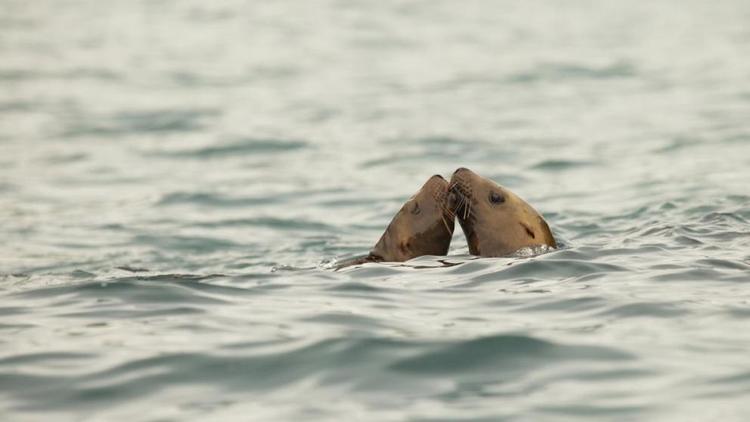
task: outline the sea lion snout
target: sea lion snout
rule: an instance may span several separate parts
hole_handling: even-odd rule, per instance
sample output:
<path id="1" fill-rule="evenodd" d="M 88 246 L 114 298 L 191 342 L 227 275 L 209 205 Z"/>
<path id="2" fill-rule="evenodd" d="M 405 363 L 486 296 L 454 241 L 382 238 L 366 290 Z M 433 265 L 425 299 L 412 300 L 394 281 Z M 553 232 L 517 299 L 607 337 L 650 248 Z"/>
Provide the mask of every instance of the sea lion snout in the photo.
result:
<path id="1" fill-rule="evenodd" d="M 424 184 L 423 188 L 433 192 L 433 194 L 444 193 L 448 191 L 449 185 L 448 181 L 439 174 L 432 175 Z"/>
<path id="2" fill-rule="evenodd" d="M 465 167 L 459 167 L 459 168 L 455 170 L 453 174 L 454 176 L 460 174 L 458 173 L 467 172 L 472 172 L 471 170 Z"/>
<path id="3" fill-rule="evenodd" d="M 467 204 L 467 200 L 472 199 L 472 186 L 471 181 L 475 175 L 475 173 L 469 169 L 464 167 L 459 167 L 453 174 L 450 181 L 448 190 L 452 199 L 450 203 L 453 210 L 461 212 L 462 208 Z"/>
<path id="4" fill-rule="evenodd" d="M 449 190 L 457 194 L 461 194 L 465 196 L 471 196 L 471 191 L 474 184 L 474 180 L 480 177 L 471 170 L 465 167 L 461 167 L 453 172 L 450 182 Z"/>

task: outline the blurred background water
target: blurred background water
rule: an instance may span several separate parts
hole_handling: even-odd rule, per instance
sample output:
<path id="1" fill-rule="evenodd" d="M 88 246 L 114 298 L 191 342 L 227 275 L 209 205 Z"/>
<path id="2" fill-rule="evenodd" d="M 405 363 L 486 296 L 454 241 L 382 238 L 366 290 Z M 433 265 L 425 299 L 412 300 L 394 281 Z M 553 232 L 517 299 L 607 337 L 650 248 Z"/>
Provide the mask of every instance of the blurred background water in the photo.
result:
<path id="1" fill-rule="evenodd" d="M 3 420 L 627 420 L 748 420 L 750 416 L 750 193 L 750 3 L 743 1 L 377 1 L 184 1 L 0 1 L 0 411 Z M 326 263 L 367 252 L 403 202 L 433 173 L 448 174 L 464 165 L 514 190 L 544 214 L 564 248 L 528 258 L 472 259 L 459 228 L 451 246 L 451 268 L 428 256 L 403 266 L 371 264 L 334 273 Z"/>

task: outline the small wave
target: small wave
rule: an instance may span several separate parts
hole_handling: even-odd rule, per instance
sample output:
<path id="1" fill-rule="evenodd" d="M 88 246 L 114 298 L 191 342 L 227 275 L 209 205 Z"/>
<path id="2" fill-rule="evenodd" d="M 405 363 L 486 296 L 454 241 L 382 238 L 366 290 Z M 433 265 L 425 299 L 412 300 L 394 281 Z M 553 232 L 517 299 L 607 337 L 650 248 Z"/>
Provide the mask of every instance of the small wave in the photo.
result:
<path id="1" fill-rule="evenodd" d="M 280 153 L 303 149 L 309 147 L 308 143 L 302 141 L 279 139 L 264 139 L 249 138 L 223 144 L 211 145 L 194 149 L 158 152 L 156 154 L 161 156 L 175 158 L 210 159 L 216 158 L 231 157 L 237 156 L 238 157 L 261 153 L 265 154 L 274 153 Z"/>
<path id="2" fill-rule="evenodd" d="M 256 197 L 237 197 L 229 196 L 225 194 L 209 192 L 173 192 L 163 195 L 156 204 L 157 205 L 195 204 L 200 205 L 231 207 L 238 207 L 265 204 L 271 204 L 279 201 L 280 199 L 272 196 Z"/>
<path id="3" fill-rule="evenodd" d="M 529 168 L 535 170 L 551 171 L 555 171 L 568 170 L 573 168 L 577 168 L 594 165 L 594 163 L 589 161 L 571 160 L 556 160 L 545 160 L 535 164 Z"/>
<path id="4" fill-rule="evenodd" d="M 388 153 L 387 155 L 376 158 L 369 159 L 361 163 L 360 165 L 362 169 L 368 169 L 382 167 L 389 167 L 398 163 L 402 164 L 420 162 L 434 162 L 441 159 L 448 161 L 453 161 L 452 154 L 448 154 L 440 150 L 432 150 L 429 152 L 416 152 Z"/>
<path id="5" fill-rule="evenodd" d="M 49 164 L 58 165 L 56 164 L 65 165 L 83 161 L 89 158 L 88 154 L 78 152 L 80 153 L 69 153 L 51 154 L 44 158 L 44 161 Z"/>
<path id="6" fill-rule="evenodd" d="M 83 115 L 78 117 L 76 121 L 71 122 L 61 135 L 67 137 L 98 136 L 124 136 L 143 133 L 164 132 L 186 132 L 199 130 L 205 127 L 207 120 L 212 119 L 220 114 L 219 109 L 188 109 L 184 110 L 172 109 L 170 110 L 138 111 L 125 111 L 109 116 Z"/>
<path id="7" fill-rule="evenodd" d="M 404 359 L 390 366 L 393 370 L 426 374 L 463 373 L 472 370 L 483 372 L 501 371 L 543 365 L 551 361 L 558 362 L 564 360 L 632 360 L 632 356 L 624 352 L 602 347 L 590 346 L 573 346 L 561 345 L 527 336 L 515 335 L 496 335 L 488 337 L 463 341 L 440 347 L 417 356 Z"/>
<path id="8" fill-rule="evenodd" d="M 0 70 L 0 80 L 15 82 L 34 81 L 49 79 L 59 79 L 68 80 L 89 79 L 115 81 L 121 79 L 121 74 L 104 69 L 88 68 L 77 68 L 61 71 L 44 71 L 28 69 L 10 69 Z"/>
<path id="9" fill-rule="evenodd" d="M 687 311 L 678 307 L 675 303 L 661 302 L 640 302 L 636 303 L 631 303 L 602 311 L 599 315 L 606 316 L 612 316 L 618 318 L 655 317 L 662 318 L 668 318 L 681 316 L 687 314 Z"/>
<path id="10" fill-rule="evenodd" d="M 563 80 L 586 79 L 595 80 L 600 79 L 623 78 L 631 78 L 637 75 L 637 69 L 632 63 L 621 61 L 603 66 L 591 66 L 574 63 L 552 63 L 542 64 L 534 67 L 534 69 L 514 74 L 507 78 L 507 81 L 513 83 L 529 83 L 541 81 L 558 81 Z"/>
<path id="11" fill-rule="evenodd" d="M 533 304 L 525 305 L 520 309 L 523 311 L 528 311 L 550 313 L 556 313 L 562 311 L 569 315 L 574 312 L 588 312 L 592 310 L 599 309 L 606 306 L 607 301 L 600 297 L 585 296 L 574 298 L 553 298 L 549 300 L 538 300 Z"/>
<path id="12" fill-rule="evenodd" d="M 478 275 L 470 279 L 472 284 L 508 280 L 523 280 L 528 281 L 550 279 L 567 279 L 578 280 L 582 279 L 591 280 L 593 276 L 602 277 L 615 272 L 626 272 L 627 268 L 615 264 L 567 259 L 529 259 L 509 263 L 500 270 Z"/>
<path id="13" fill-rule="evenodd" d="M 120 319 L 131 320 L 147 319 L 157 317 L 170 317 L 191 316 L 195 315 L 206 314 L 206 310 L 199 307 L 183 305 L 177 306 L 163 306 L 156 309 L 116 309 L 110 305 L 104 309 L 88 309 L 84 308 L 79 311 L 58 313 L 55 317 L 64 318 L 79 318 L 84 320 L 89 319 L 100 319 L 107 322 L 98 323 L 99 326 L 107 326 L 114 320 Z"/>
<path id="14" fill-rule="evenodd" d="M 148 245 L 167 250 L 179 251 L 197 253 L 209 253 L 226 250 L 239 247 L 239 244 L 227 239 L 207 236 L 192 236 L 139 234 L 133 236 L 131 240 L 132 244 Z"/>
<path id="15" fill-rule="evenodd" d="M 326 223 L 316 221 L 312 221 L 296 218 L 258 217 L 260 218 L 248 218 L 228 219 L 213 221 L 200 222 L 190 223 L 196 227 L 202 227 L 209 228 L 255 226 L 271 228 L 281 230 L 303 230 L 333 232 L 333 227 Z"/>
<path id="16" fill-rule="evenodd" d="M 69 352 L 41 352 L 39 353 L 28 353 L 20 355 L 14 355 L 0 359 L 0 366 L 32 365 L 37 366 L 51 363 L 53 367 L 59 367 L 64 366 L 63 361 L 76 361 L 89 359 L 95 356 L 93 353 Z"/>
<path id="17" fill-rule="evenodd" d="M 19 315 L 29 313 L 32 311 L 24 307 L 18 306 L 0 306 L 0 316 Z"/>
<path id="18" fill-rule="evenodd" d="M 665 272 L 653 275 L 649 278 L 656 281 L 679 281 L 710 282 L 716 281 L 725 282 L 733 282 L 748 283 L 748 278 L 747 273 L 745 269 L 739 271 L 735 270 L 725 271 L 716 268 L 702 267 L 685 269 L 684 266 L 680 266 L 678 270 Z"/>
<path id="19" fill-rule="evenodd" d="M 31 101 L 0 101 L 0 112 L 6 113 L 21 112 L 26 112 L 34 110 L 39 105 Z"/>
<path id="20" fill-rule="evenodd" d="M 349 330 L 355 329 L 367 332 L 375 328 L 382 327 L 386 327 L 379 318 L 369 317 L 365 315 L 360 315 L 350 312 L 319 312 L 311 315 L 307 315 L 300 318 L 300 322 L 305 323 L 311 322 L 343 327 Z"/>
<path id="21" fill-rule="evenodd" d="M 702 223 L 717 224 L 721 224 L 727 226 L 732 226 L 736 223 L 740 223 L 741 227 L 745 227 L 748 222 L 744 216 L 738 213 L 728 212 L 710 212 L 702 216 L 700 220 Z"/>
<path id="22" fill-rule="evenodd" d="M 385 289 L 382 287 L 368 283 L 360 281 L 352 281 L 335 285 L 326 289 L 326 290 L 334 292 L 353 293 L 360 293 L 371 294 L 381 292 Z"/>
<path id="23" fill-rule="evenodd" d="M 663 154 L 673 154 L 677 151 L 680 151 L 685 149 L 689 149 L 694 147 L 703 145 L 705 142 L 705 140 L 697 138 L 691 137 L 677 137 L 666 142 L 662 145 L 653 150 L 654 153 Z"/>
<path id="24" fill-rule="evenodd" d="M 241 75 L 215 75 L 180 69 L 175 71 L 167 72 L 165 76 L 168 83 L 170 82 L 177 86 L 182 88 L 186 87 L 193 88 L 199 87 L 201 88 L 210 87 L 214 88 L 225 87 L 235 87 L 241 85 L 247 78 Z"/>
<path id="25" fill-rule="evenodd" d="M 18 190 L 18 186 L 11 183 L 4 182 L 0 182 L 0 192 L 12 192 Z"/>
<path id="26" fill-rule="evenodd" d="M 521 258 L 527 258 L 542 255 L 557 250 L 556 248 L 546 245 L 536 245 L 522 248 L 516 251 L 510 255 L 510 257 Z"/>

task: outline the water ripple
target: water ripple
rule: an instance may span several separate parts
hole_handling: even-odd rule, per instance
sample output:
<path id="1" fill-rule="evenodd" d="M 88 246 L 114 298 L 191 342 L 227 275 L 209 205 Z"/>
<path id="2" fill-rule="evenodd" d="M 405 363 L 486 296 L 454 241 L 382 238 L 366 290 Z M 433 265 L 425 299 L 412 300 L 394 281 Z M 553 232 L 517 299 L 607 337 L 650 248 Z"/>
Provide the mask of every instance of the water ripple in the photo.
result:
<path id="1" fill-rule="evenodd" d="M 217 145 L 212 145 L 194 149 L 166 151 L 161 151 L 157 153 L 162 156 L 179 159 L 189 158 L 198 159 L 214 159 L 227 157 L 248 156 L 255 154 L 261 154 L 280 153 L 290 151 L 298 150 L 309 147 L 308 143 L 300 141 L 277 139 L 255 139 L 249 138 Z"/>
<path id="2" fill-rule="evenodd" d="M 632 358 L 629 354 L 607 348 L 588 346 L 563 346 L 526 336 L 498 335 L 458 343 L 402 360 L 391 366 L 394 370 L 427 374 L 459 373 L 464 374 L 468 371 L 476 371 L 493 377 L 492 370 L 503 372 L 507 375 L 508 370 L 519 370 L 524 367 L 543 365 L 551 360 L 626 360 Z"/>
<path id="3" fill-rule="evenodd" d="M 575 79 L 591 79 L 593 80 L 615 78 L 629 78 L 637 76 L 638 72 L 634 65 L 625 61 L 599 67 L 584 65 L 576 63 L 551 63 L 539 65 L 532 70 L 518 73 L 509 77 L 508 81 L 514 83 L 528 83 L 542 81 L 561 81 Z"/>
<path id="4" fill-rule="evenodd" d="M 205 127 L 208 121 L 218 116 L 221 111 L 214 109 L 191 109 L 183 110 L 169 109 L 167 110 L 137 111 L 124 111 L 108 116 L 80 116 L 77 121 L 70 123 L 61 135 L 65 137 L 76 137 L 89 136 L 100 137 L 129 136 L 141 133 L 188 132 L 199 130 Z"/>
<path id="5" fill-rule="evenodd" d="M 286 0 L 267 2 L 35 2 L 5 1 L 0 17 L 0 376 L 1 420 L 239 420 L 466 420 L 745 420 L 750 396 L 747 349 L 750 339 L 750 196 L 747 191 L 750 145 L 747 37 L 749 2 L 593 2 L 474 2 L 465 8 L 451 2 L 318 2 L 309 6 Z M 424 257 L 403 263 L 369 263 L 334 271 L 335 258 L 366 254 L 405 199 L 433 173 L 447 174 L 464 165 L 514 190 L 544 212 L 561 248 L 498 258 L 473 258 L 458 224 L 448 257 Z"/>

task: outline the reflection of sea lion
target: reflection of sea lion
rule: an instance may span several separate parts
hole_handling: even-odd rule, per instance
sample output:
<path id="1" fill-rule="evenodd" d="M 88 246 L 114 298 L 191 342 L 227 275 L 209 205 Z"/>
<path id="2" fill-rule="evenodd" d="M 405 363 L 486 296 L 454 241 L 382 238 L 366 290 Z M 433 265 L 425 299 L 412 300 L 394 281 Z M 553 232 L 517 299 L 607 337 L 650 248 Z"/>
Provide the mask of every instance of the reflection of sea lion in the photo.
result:
<path id="1" fill-rule="evenodd" d="M 538 212 L 522 199 L 509 190 L 465 168 L 459 168 L 452 176 L 449 189 L 454 196 L 456 214 L 467 239 L 470 253 L 474 255 L 493 257 L 508 255 L 525 247 L 544 245 L 556 248 L 556 242 L 546 222 Z"/>
<path id="2" fill-rule="evenodd" d="M 339 268 L 346 266 L 370 262 L 400 262 L 424 255 L 447 255 L 454 228 L 454 216 L 448 204 L 448 183 L 442 176 L 434 175 L 426 182 L 418 192 L 405 203 L 394 217 L 379 240 L 367 256 L 354 259 L 337 264 Z"/>

